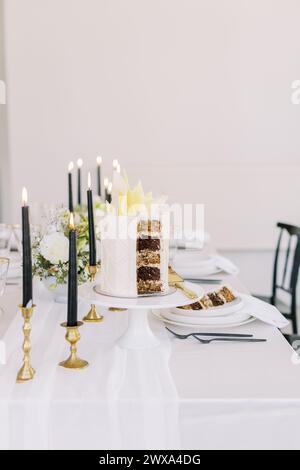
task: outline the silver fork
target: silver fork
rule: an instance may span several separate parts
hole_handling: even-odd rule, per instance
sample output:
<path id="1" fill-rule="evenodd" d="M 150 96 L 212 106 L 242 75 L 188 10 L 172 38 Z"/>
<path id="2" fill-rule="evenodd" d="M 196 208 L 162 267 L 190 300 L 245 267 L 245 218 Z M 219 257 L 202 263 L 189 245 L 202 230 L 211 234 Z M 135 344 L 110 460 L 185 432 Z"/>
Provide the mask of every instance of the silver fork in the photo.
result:
<path id="1" fill-rule="evenodd" d="M 186 339 L 192 336 L 197 337 L 197 335 L 200 336 L 219 337 L 241 338 L 252 338 L 253 336 L 254 335 L 248 334 L 241 334 L 221 333 L 206 333 L 198 332 L 200 333 L 180 334 L 173 331 L 169 328 L 165 327 L 169 332 L 179 339 Z"/>
<path id="2" fill-rule="evenodd" d="M 204 344 L 208 344 L 212 342 L 218 341 L 227 342 L 249 342 L 253 343 L 260 342 L 264 342 L 268 341 L 266 339 L 246 338 L 231 338 L 225 337 L 221 338 L 203 339 L 195 335 L 193 335 L 195 339 L 197 339 L 200 343 Z"/>

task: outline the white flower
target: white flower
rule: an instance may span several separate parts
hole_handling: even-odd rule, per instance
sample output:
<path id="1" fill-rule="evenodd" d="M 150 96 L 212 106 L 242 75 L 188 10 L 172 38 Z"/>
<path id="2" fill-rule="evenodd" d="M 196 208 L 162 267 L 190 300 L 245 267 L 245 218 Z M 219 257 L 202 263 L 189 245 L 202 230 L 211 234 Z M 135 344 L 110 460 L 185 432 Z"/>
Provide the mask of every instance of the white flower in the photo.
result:
<path id="1" fill-rule="evenodd" d="M 43 237 L 40 243 L 40 252 L 43 257 L 50 262 L 55 265 L 60 262 L 64 262 L 68 261 L 69 241 L 67 237 L 63 233 L 55 232 L 50 234 Z"/>

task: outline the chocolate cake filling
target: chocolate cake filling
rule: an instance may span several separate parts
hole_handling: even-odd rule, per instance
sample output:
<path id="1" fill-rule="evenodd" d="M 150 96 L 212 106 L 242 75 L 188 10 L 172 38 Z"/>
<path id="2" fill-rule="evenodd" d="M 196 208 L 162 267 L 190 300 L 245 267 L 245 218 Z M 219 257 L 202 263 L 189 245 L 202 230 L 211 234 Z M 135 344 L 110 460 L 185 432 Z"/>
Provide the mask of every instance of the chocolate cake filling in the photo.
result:
<path id="1" fill-rule="evenodd" d="M 224 301 L 217 295 L 219 294 L 213 293 L 209 293 L 208 295 L 213 304 L 213 306 L 220 306 L 224 304 Z"/>
<path id="2" fill-rule="evenodd" d="M 160 239 L 154 238 L 140 238 L 138 239 L 137 240 L 137 251 L 148 250 L 155 251 L 159 251 L 160 249 Z"/>
<path id="3" fill-rule="evenodd" d="M 137 278 L 138 280 L 147 281 L 156 281 L 160 280 L 160 270 L 158 267 L 148 266 L 142 266 L 137 269 Z"/>

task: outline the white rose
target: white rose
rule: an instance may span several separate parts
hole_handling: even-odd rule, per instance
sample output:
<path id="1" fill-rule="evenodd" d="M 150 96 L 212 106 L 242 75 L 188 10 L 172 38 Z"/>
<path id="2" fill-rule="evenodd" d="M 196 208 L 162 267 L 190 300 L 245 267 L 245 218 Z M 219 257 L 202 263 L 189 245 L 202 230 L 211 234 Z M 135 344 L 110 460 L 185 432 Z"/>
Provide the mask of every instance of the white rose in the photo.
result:
<path id="1" fill-rule="evenodd" d="M 68 238 L 64 236 L 64 234 L 57 232 L 55 232 L 50 234 L 43 237 L 40 243 L 40 252 L 43 257 L 50 262 L 55 265 L 60 262 L 64 262 L 68 261 L 69 242 Z"/>

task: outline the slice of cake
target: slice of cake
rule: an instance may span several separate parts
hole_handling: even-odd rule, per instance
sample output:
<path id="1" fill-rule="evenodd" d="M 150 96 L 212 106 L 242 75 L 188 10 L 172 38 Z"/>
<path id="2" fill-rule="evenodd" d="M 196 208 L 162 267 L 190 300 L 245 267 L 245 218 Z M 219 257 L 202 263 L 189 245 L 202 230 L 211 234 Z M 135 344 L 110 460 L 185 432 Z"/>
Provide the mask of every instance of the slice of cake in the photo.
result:
<path id="1" fill-rule="evenodd" d="M 213 307 L 218 307 L 231 302 L 237 298 L 229 287 L 223 286 L 217 291 L 213 291 L 206 294 L 198 301 L 180 308 L 186 310 L 203 310 L 210 309 Z"/>

